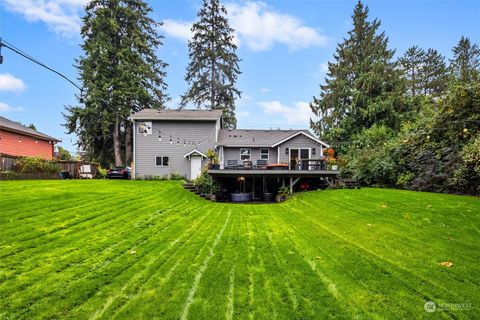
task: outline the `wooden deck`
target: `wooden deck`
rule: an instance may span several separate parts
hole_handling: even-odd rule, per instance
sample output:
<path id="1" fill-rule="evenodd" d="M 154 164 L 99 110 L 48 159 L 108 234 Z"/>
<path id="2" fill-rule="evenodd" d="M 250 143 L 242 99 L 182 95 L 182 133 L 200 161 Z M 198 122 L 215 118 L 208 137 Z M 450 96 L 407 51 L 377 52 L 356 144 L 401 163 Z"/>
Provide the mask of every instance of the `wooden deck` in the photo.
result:
<path id="1" fill-rule="evenodd" d="M 275 170 L 253 169 L 223 169 L 215 170 L 211 169 L 207 172 L 214 177 L 235 177 L 239 176 L 252 177 L 290 177 L 294 178 L 299 177 L 337 177 L 341 172 L 337 170 Z"/>

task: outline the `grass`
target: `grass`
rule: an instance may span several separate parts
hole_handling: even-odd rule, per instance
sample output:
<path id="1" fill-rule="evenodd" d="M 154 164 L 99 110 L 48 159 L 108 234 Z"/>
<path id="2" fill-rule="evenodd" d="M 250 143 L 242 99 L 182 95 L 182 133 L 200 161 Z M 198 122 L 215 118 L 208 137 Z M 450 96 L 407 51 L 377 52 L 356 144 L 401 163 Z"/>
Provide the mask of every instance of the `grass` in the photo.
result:
<path id="1" fill-rule="evenodd" d="M 182 190 L 180 182 L 130 181 L 16 181 L 0 183 L 0 319 L 40 319 L 49 318 L 90 319 L 275 319 L 376 318 L 473 318 L 480 313 L 480 202 L 478 198 L 383 189 L 331 190 L 299 194 L 283 204 L 259 205 L 234 205 L 208 202 Z M 435 301 L 438 311 L 428 314 L 424 309 L 425 301 Z M 438 264 L 446 260 L 454 263 L 450 268 Z M 454 303 L 467 305 L 445 305 L 441 303 Z"/>

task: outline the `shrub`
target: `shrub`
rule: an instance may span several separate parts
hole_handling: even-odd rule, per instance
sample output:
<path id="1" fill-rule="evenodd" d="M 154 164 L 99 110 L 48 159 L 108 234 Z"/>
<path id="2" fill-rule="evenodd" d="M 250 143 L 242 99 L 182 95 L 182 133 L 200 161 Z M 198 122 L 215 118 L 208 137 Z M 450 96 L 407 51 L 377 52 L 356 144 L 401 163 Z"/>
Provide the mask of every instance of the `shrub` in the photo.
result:
<path id="1" fill-rule="evenodd" d="M 36 157 L 26 157 L 20 159 L 16 161 L 14 168 L 14 172 L 25 173 L 53 173 L 53 174 L 61 172 L 61 167 L 57 164 L 55 162 Z"/>
<path id="2" fill-rule="evenodd" d="M 186 180 L 185 176 L 179 173 L 171 173 L 169 177 L 170 180 Z"/>
<path id="3" fill-rule="evenodd" d="M 98 166 L 97 169 L 97 171 L 96 178 L 101 179 L 105 179 L 107 176 L 107 169 L 101 168 L 103 167 Z"/>
<path id="4" fill-rule="evenodd" d="M 196 186 L 201 193 L 207 195 L 212 195 L 216 193 L 220 189 L 220 185 L 208 174 L 206 170 L 202 170 L 202 173 L 193 181 L 195 186 Z"/>

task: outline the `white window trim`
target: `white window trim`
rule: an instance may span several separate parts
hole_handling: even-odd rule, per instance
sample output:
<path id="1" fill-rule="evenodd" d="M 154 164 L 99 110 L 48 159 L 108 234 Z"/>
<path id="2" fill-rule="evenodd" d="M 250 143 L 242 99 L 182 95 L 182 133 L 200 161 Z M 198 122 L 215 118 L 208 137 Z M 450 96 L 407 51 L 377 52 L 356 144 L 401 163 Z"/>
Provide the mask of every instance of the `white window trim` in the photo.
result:
<path id="1" fill-rule="evenodd" d="M 155 167 L 170 167 L 171 159 L 171 157 L 169 156 L 155 156 L 154 161 Z M 163 165 L 163 158 L 166 157 L 168 158 L 168 162 L 169 164 L 167 166 Z M 162 165 L 157 165 L 157 161 L 156 161 L 158 157 L 162 158 L 162 162 L 161 160 Z"/>
<path id="2" fill-rule="evenodd" d="M 258 158 L 261 160 L 269 160 L 269 148 L 260 148 L 259 153 L 260 157 Z M 266 152 L 267 158 L 265 159 L 266 158 L 262 158 L 262 150 L 267 150 L 267 154 Z M 264 153 L 263 155 L 265 155 Z"/>
<path id="3" fill-rule="evenodd" d="M 240 162 L 241 161 L 251 161 L 251 148 L 240 148 L 239 153 Z M 242 159 L 242 150 L 249 150 L 248 159 Z"/>

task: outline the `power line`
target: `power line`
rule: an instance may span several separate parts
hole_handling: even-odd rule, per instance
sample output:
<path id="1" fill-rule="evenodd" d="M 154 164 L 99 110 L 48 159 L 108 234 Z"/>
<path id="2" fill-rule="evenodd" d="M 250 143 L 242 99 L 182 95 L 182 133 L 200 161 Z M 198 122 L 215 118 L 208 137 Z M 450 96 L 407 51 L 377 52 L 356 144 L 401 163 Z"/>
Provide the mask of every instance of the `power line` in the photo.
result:
<path id="1" fill-rule="evenodd" d="M 83 88 L 78 85 L 73 81 L 63 74 L 39 61 L 23 51 L 17 48 L 11 44 L 1 38 L 0 39 L 0 49 L 3 47 L 7 48 L 16 53 L 42 67 L 58 75 L 66 80 L 78 89 L 79 89 L 82 95 L 83 92 Z M 3 63 L 3 56 L 1 56 L 1 50 L 0 52 L 0 64 Z"/>

